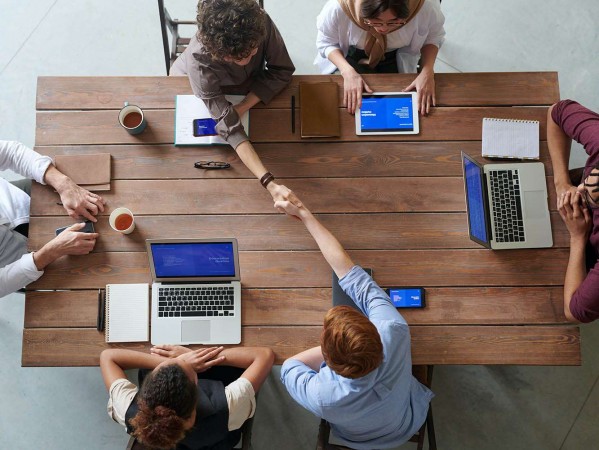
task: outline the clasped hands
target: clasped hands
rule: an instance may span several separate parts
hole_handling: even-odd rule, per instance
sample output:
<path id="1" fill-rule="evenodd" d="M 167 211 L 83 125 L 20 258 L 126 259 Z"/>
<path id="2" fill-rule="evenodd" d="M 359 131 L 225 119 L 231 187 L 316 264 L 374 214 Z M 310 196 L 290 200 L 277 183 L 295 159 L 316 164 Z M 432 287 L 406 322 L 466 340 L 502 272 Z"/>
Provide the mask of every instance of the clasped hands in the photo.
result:
<path id="1" fill-rule="evenodd" d="M 155 345 L 150 350 L 150 354 L 161 356 L 167 358 L 177 358 L 186 361 L 198 373 L 206 371 L 212 367 L 223 363 L 226 359 L 226 357 L 219 354 L 223 351 L 224 347 L 210 347 L 193 350 L 184 346 L 174 345 Z"/>
<path id="2" fill-rule="evenodd" d="M 580 191 L 575 188 L 571 188 L 558 193 L 557 206 L 559 212 L 570 234 L 571 238 L 580 238 L 586 240 L 588 238 L 592 224 L 591 216 L 585 200 Z"/>

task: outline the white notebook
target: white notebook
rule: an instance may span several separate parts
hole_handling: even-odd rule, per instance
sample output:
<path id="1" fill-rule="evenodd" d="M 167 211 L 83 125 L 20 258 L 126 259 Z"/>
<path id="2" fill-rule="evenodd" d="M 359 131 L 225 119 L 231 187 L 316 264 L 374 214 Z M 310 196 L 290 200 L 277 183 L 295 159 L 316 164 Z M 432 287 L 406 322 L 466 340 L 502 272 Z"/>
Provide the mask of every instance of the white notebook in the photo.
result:
<path id="1" fill-rule="evenodd" d="M 515 120 L 509 119 L 483 118 L 482 141 L 482 157 L 508 158 L 527 159 L 539 159 L 539 121 Z"/>
<path id="2" fill-rule="evenodd" d="M 197 125 L 203 130 L 207 129 L 206 118 L 208 122 L 212 120 L 208 109 L 202 100 L 194 95 L 177 95 L 175 102 L 175 131 L 174 146 L 187 145 L 211 145 L 218 144 L 225 145 L 228 143 L 217 135 L 207 136 L 199 136 L 193 135 L 197 130 L 194 120 L 205 120 Z M 237 104 L 243 100 L 245 96 L 235 95 L 226 95 L 225 97 L 231 104 Z M 249 134 L 249 113 L 245 113 L 241 118 L 241 122 L 245 130 L 246 134 Z"/>
<path id="3" fill-rule="evenodd" d="M 106 286 L 106 319 L 105 334 L 106 342 L 110 343 L 121 342 L 142 342 L 149 341 L 149 284 L 145 283 L 139 284 L 111 284 Z"/>

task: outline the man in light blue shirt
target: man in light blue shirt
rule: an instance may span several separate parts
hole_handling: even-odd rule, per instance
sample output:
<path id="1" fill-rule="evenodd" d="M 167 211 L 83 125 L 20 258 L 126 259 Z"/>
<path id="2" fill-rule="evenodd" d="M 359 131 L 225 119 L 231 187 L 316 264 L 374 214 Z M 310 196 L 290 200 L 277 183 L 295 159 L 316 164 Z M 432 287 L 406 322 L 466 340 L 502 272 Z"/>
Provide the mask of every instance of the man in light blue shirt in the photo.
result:
<path id="1" fill-rule="evenodd" d="M 320 346 L 302 352 L 286 360 L 282 367 L 281 378 L 291 396 L 306 409 L 329 422 L 334 435 L 341 443 L 355 449 L 391 448 L 401 445 L 417 432 L 425 420 L 433 393 L 414 378 L 411 372 L 410 335 L 407 323 L 392 304 L 388 296 L 363 269 L 353 263 L 338 241 L 311 213 L 303 204 L 299 208 L 288 201 L 278 201 L 274 204 L 280 211 L 299 218 L 316 241 L 323 255 L 339 278 L 339 283 L 363 314 L 347 306 L 336 306 L 326 314 Z"/>

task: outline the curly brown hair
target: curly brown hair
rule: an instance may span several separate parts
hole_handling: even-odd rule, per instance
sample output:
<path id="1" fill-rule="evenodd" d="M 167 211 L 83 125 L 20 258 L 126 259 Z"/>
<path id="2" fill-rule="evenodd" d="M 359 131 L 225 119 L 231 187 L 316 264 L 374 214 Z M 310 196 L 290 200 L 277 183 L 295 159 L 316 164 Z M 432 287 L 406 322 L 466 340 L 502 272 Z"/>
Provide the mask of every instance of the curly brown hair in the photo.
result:
<path id="1" fill-rule="evenodd" d="M 255 0 L 199 0 L 197 8 L 197 20 L 198 28 L 197 37 L 207 51 L 214 59 L 222 61 L 228 58 L 235 60 L 240 60 L 249 56 L 253 50 L 261 44 L 266 36 L 266 13 L 260 7 Z"/>
<path id="2" fill-rule="evenodd" d="M 363 377 L 377 368 L 383 362 L 383 346 L 377 329 L 364 315 L 352 307 L 343 305 L 331 308 L 325 316 L 323 330 L 321 336 L 321 348 L 326 364 L 334 371 L 341 376 L 352 379 Z"/>
<path id="3" fill-rule="evenodd" d="M 143 444 L 157 449 L 171 449 L 185 436 L 185 421 L 190 418 L 197 404 L 197 386 L 189 378 L 180 366 L 176 364 L 169 364 L 149 374 L 144 381 L 138 399 L 139 411 L 131 421 L 134 430 L 132 434 Z"/>

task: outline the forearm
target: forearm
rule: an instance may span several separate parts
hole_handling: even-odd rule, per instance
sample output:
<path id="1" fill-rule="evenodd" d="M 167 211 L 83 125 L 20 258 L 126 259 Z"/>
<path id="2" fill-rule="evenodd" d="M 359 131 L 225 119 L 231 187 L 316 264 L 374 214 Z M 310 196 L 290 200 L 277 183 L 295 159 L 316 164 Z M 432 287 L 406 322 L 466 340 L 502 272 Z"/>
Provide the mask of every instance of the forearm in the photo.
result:
<path id="1" fill-rule="evenodd" d="M 548 109 L 547 122 L 547 142 L 553 170 L 554 178 L 554 183 L 557 191 L 563 191 L 572 185 L 569 175 L 569 163 L 571 140 L 564 132 L 554 121 L 552 117 L 552 111 L 554 106 Z"/>
<path id="2" fill-rule="evenodd" d="M 153 354 L 144 353 L 136 351 L 123 349 L 107 349 L 102 352 L 100 358 L 100 364 L 103 378 L 107 391 L 113 382 L 119 378 L 125 378 L 124 370 L 138 368 L 153 369 L 167 358 Z"/>
<path id="3" fill-rule="evenodd" d="M 63 191 L 69 186 L 72 181 L 69 177 L 63 174 L 53 165 L 49 165 L 44 175 L 44 182 L 49 185 L 53 187 L 59 194 Z"/>
<path id="4" fill-rule="evenodd" d="M 586 237 L 571 237 L 570 244 L 570 251 L 564 284 L 564 312 L 568 320 L 573 321 L 577 321 L 572 315 L 570 311 L 570 303 L 574 294 L 584 280 L 587 274 L 586 269 L 585 257 Z"/>
<path id="5" fill-rule="evenodd" d="M 295 355 L 290 358 L 291 359 L 297 360 L 305 364 L 313 370 L 319 372 L 321 364 L 324 362 L 324 356 L 323 358 L 321 347 L 317 346 L 299 353 Z"/>
<path id="6" fill-rule="evenodd" d="M 354 264 L 346 252 L 338 241 L 327 228 L 326 228 L 314 217 L 309 210 L 302 210 L 301 218 L 307 229 L 315 240 L 325 259 L 340 279 L 350 271 Z"/>
<path id="7" fill-rule="evenodd" d="M 341 50 L 337 49 L 330 52 L 328 58 L 339 70 L 342 76 L 343 75 L 348 72 L 354 72 L 355 70 L 347 61 L 344 56 Z"/>
<path id="8" fill-rule="evenodd" d="M 422 71 L 427 70 L 434 72 L 434 66 L 439 49 L 436 45 L 432 44 L 428 44 L 423 46 L 421 50 L 421 55 Z"/>
<path id="9" fill-rule="evenodd" d="M 246 369 L 241 376 L 249 380 L 253 387 L 255 392 L 258 391 L 270 372 L 274 361 L 274 353 L 270 348 L 262 347 L 236 347 L 223 350 L 220 355 L 226 357 L 222 364 Z"/>
<path id="10" fill-rule="evenodd" d="M 33 253 L 33 260 L 36 267 L 39 271 L 43 270 L 50 264 L 63 255 L 60 251 L 54 244 L 54 239 L 44 245 L 41 249 Z"/>
<path id="11" fill-rule="evenodd" d="M 249 140 L 240 143 L 235 150 L 241 160 L 246 166 L 254 175 L 256 178 L 260 179 L 267 171 L 253 147 L 253 146 Z"/>
<path id="12" fill-rule="evenodd" d="M 243 100 L 234 106 L 235 109 L 238 115 L 241 117 L 254 106 L 261 101 L 259 97 L 253 92 L 249 92 Z"/>

